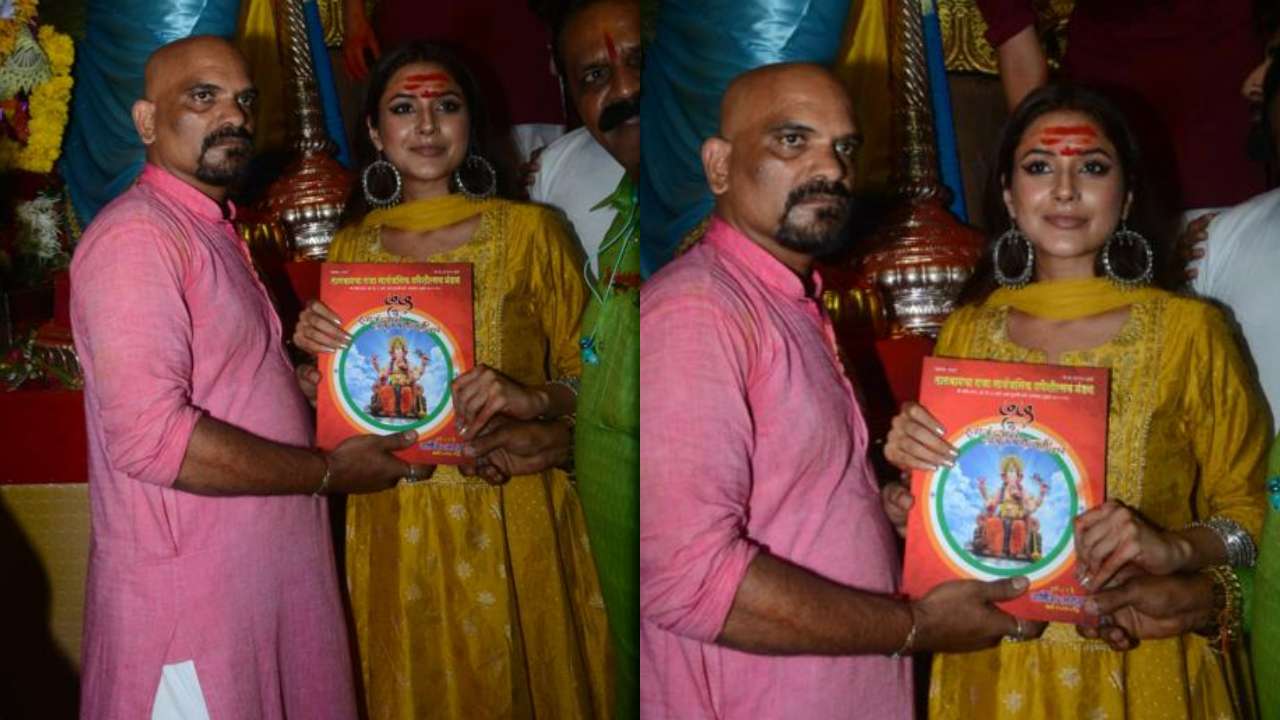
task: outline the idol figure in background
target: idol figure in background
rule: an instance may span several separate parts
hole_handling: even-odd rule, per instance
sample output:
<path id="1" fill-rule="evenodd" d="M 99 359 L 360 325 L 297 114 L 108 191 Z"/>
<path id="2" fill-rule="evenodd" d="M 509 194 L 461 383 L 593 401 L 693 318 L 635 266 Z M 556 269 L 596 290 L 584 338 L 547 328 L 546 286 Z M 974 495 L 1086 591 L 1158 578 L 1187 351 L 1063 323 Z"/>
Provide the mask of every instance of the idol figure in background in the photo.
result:
<path id="1" fill-rule="evenodd" d="M 1002 484 L 994 494 L 988 494 L 985 478 L 977 478 L 978 490 L 983 501 L 984 513 L 979 517 L 974 540 L 974 551 L 987 556 L 1034 561 L 1039 559 L 1041 550 L 1038 522 L 1032 515 L 1044 503 L 1049 487 L 1038 475 L 1032 476 L 1038 485 L 1040 494 L 1036 496 L 1027 494 L 1023 486 L 1023 463 L 1015 456 L 1007 456 L 1001 462 Z"/>
<path id="2" fill-rule="evenodd" d="M 457 717 L 576 718 L 605 715 L 609 702 L 606 619 L 577 493 L 569 475 L 557 467 L 570 459 L 579 362 L 579 325 L 586 294 L 580 271 L 582 262 L 560 220 L 548 209 L 489 197 L 498 180 L 484 156 L 484 106 L 468 69 L 439 47 L 415 42 L 382 56 L 371 73 L 361 146 L 364 175 L 348 206 L 349 223 L 333 240 L 328 259 L 340 262 L 467 262 L 473 267 L 477 367 L 453 380 L 453 400 L 473 467 L 440 466 L 430 479 L 347 504 L 347 573 L 366 713 L 373 718 Z M 332 310 L 317 302 L 302 313 L 294 341 L 312 353 L 331 352 L 350 342 Z"/>
<path id="3" fill-rule="evenodd" d="M 1183 270 L 1172 265 L 1165 240 L 1139 234 L 1145 228 L 1138 147 L 1124 117 L 1102 96 L 1074 86 L 1049 86 L 1032 92 L 1014 111 L 1002 135 L 988 215 L 1004 222 L 942 331 L 935 351 L 941 356 L 1106 367 L 1111 371 L 1105 503 L 1075 519 L 1080 582 L 1093 591 L 1138 574 L 1162 575 L 1220 565 L 1251 565 L 1264 513 L 1263 474 L 1268 434 L 1265 408 L 1222 312 L 1207 303 L 1171 293 Z M 1233 682 L 1245 662 L 1243 654 L 1215 654 L 1204 637 L 1189 634 L 1147 642 L 1127 653 L 1109 651 L 1100 641 L 1080 637 L 1071 626 L 1051 624 L 1039 640 L 1002 645 L 966 656 L 935 655 L 930 693 L 931 718 L 1125 717 L 1159 719 L 1237 717 L 1246 713 L 1250 700 Z M 931 469 L 954 461 L 956 449 L 942 439 L 944 430 L 926 408 L 909 402 L 896 419 L 886 445 L 886 457 L 901 468 Z M 896 520 L 904 519 L 913 498 L 896 482 L 885 489 L 886 507 Z"/>
<path id="4" fill-rule="evenodd" d="M 422 389 L 418 382 L 427 369 L 428 356 L 420 350 L 416 353 L 421 362 L 415 367 L 409 360 L 406 340 L 399 335 L 390 340 L 388 351 L 389 359 L 385 369 L 379 362 L 376 354 L 370 356 L 370 362 L 378 378 L 371 404 L 373 414 L 385 417 L 426 417 L 425 403 Z"/>

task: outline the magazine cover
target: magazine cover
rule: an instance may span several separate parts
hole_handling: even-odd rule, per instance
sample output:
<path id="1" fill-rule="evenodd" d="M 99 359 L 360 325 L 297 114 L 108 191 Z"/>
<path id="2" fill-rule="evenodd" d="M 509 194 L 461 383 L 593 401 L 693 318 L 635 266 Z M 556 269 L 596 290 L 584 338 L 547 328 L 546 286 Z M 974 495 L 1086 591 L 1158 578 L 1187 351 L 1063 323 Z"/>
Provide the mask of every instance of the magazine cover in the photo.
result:
<path id="1" fill-rule="evenodd" d="M 411 463 L 454 464 L 463 463 L 462 442 L 456 427 L 451 386 L 453 379 L 474 366 L 472 273 L 470 264 L 350 264 L 324 263 L 320 278 L 320 299 L 341 318 L 344 329 L 354 338 L 344 350 L 320 356 L 321 381 L 318 394 L 317 443 L 328 450 L 352 435 L 373 433 L 385 435 L 411 429 L 419 431 L 418 443 L 397 455 Z"/>
<path id="2" fill-rule="evenodd" d="M 953 466 L 912 473 L 911 488 L 916 501 L 909 516 L 903 590 L 912 597 L 920 597 L 939 583 L 954 579 L 994 580 L 1026 575 L 1031 586 L 1022 597 L 1001 605 L 1006 612 L 1031 620 L 1092 624 L 1097 621 L 1082 611 L 1087 590 L 1076 581 L 1073 518 L 1100 504 L 1104 497 L 1108 391 L 1107 369 L 937 358 L 926 358 L 922 375 L 920 401 L 946 428 L 946 438 L 960 453 Z"/>

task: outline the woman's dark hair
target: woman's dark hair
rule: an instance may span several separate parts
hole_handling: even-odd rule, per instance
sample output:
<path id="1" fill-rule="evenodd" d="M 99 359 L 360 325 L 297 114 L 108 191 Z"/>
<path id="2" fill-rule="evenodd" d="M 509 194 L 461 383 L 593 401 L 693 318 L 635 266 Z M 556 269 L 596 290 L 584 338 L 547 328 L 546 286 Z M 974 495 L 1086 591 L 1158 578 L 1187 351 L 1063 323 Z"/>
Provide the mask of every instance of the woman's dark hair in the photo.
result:
<path id="1" fill-rule="evenodd" d="M 979 304 L 998 287 L 994 275 L 993 252 L 996 240 L 1012 225 L 1002 194 L 1011 182 L 1016 162 L 1015 153 L 1028 127 L 1041 116 L 1054 111 L 1067 110 L 1083 113 L 1098 123 L 1105 135 L 1116 148 L 1118 165 L 1123 174 L 1125 193 L 1132 193 L 1133 199 L 1126 222 L 1129 229 L 1139 232 L 1149 241 L 1154 261 L 1154 285 L 1173 290 L 1185 282 L 1182 263 L 1172 250 L 1173 234 L 1169 219 L 1154 207 L 1149 193 L 1144 193 L 1143 166 L 1139 146 L 1127 120 L 1115 104 L 1097 92 L 1081 87 L 1063 84 L 1052 84 L 1033 91 L 1014 109 L 1003 128 L 984 199 L 985 216 L 989 225 L 988 241 L 973 274 L 960 293 L 959 301 L 964 304 Z M 1118 248 L 1110 252 L 1113 266 L 1122 276 L 1134 276 L 1140 273 L 1145 259 L 1141 251 L 1123 252 L 1128 248 Z M 1024 252 L 1003 252 L 1001 258 L 1005 275 L 1017 276 L 1028 259 Z M 1103 276 L 1100 254 L 1094 272 Z"/>
<path id="2" fill-rule="evenodd" d="M 358 123 L 354 140 L 357 173 L 361 173 L 370 164 L 378 159 L 378 153 L 369 137 L 365 124 L 365 117 L 376 129 L 380 118 L 379 105 L 389 81 L 396 72 L 407 65 L 415 63 L 430 63 L 440 65 L 460 86 L 469 114 L 469 136 L 468 155 L 473 154 L 488 158 L 489 130 L 486 108 L 474 75 L 447 47 L 423 41 L 413 41 L 382 55 L 370 72 L 363 113 Z M 347 200 L 342 219 L 342 224 L 360 220 L 371 208 L 365 199 L 359 177 L 357 177 Z M 377 196 L 383 197 L 391 194 L 394 188 L 390 180 L 376 173 L 370 179 L 371 188 Z M 488 182 L 486 177 L 474 179 L 464 176 L 462 181 L 470 187 Z"/>

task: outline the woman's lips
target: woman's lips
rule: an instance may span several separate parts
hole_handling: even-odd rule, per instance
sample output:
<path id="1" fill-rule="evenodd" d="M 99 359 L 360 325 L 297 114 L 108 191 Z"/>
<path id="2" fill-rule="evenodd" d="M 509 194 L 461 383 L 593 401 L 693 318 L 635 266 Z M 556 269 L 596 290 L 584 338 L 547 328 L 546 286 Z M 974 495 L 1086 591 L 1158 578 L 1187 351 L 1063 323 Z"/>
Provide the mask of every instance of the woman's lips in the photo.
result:
<path id="1" fill-rule="evenodd" d="M 1050 225 L 1057 228 L 1070 230 L 1080 228 L 1088 223 L 1088 219 L 1083 217 L 1064 215 L 1047 215 L 1044 219 Z"/>

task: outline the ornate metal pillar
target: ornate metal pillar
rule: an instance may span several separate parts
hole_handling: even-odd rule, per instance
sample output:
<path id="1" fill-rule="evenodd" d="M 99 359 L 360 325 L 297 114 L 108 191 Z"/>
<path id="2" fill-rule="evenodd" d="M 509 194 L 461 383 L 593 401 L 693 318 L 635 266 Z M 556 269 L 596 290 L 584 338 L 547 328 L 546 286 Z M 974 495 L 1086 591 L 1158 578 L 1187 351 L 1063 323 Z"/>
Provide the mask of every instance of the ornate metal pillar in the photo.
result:
<path id="1" fill-rule="evenodd" d="M 286 90 L 290 95 L 290 121 L 292 125 L 292 146 L 299 156 L 267 191 L 267 203 L 271 216 L 284 227 L 295 259 L 323 260 L 341 215 L 351 181 L 350 175 L 333 157 L 334 146 L 326 133 L 316 85 L 302 0 L 278 0 L 275 17 L 281 58 L 285 64 Z"/>
<path id="2" fill-rule="evenodd" d="M 859 263 L 858 273 L 862 281 L 884 295 L 891 335 L 917 334 L 935 335 L 954 306 L 955 298 L 981 253 L 983 238 L 979 232 L 959 222 L 948 212 L 949 192 L 939 181 L 931 104 L 922 28 L 921 3 L 934 0 L 894 0 L 892 11 L 890 33 L 892 93 L 892 127 L 895 164 L 891 181 L 899 200 L 872 241 L 870 250 Z"/>

